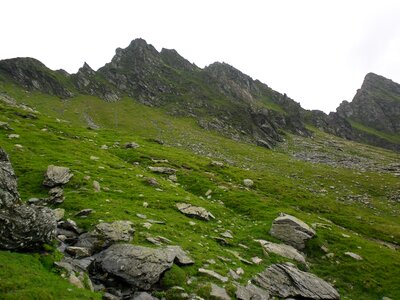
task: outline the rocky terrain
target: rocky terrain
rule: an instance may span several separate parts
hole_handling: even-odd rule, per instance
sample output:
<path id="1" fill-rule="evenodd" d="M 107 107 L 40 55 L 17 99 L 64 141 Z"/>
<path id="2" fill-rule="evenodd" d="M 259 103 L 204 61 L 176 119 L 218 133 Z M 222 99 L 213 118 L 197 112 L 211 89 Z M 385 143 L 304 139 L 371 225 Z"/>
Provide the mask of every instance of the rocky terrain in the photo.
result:
<path id="1" fill-rule="evenodd" d="M 398 106 L 399 85 L 378 75 L 369 74 L 352 102 L 342 104 L 334 114 L 304 110 L 295 101 L 224 63 L 215 63 L 202 69 L 187 61 L 174 50 L 157 50 L 143 40 L 134 40 L 126 49 L 118 49 L 111 62 L 96 71 L 85 63 L 75 75 L 61 70 L 53 71 L 32 58 L 19 58 L 0 61 L 0 298 L 11 299 L 293 299 L 399 299 L 400 233 L 400 168 L 398 151 Z M 354 141 L 366 142 L 393 150 L 389 150 Z"/>

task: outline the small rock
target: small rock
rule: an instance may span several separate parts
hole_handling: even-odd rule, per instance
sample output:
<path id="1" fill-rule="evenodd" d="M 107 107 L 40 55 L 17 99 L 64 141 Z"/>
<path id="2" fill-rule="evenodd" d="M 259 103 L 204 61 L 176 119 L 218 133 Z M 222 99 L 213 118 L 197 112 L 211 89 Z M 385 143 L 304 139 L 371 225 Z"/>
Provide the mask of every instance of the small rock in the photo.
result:
<path id="1" fill-rule="evenodd" d="M 81 280 L 77 278 L 79 277 L 77 277 L 72 273 L 71 273 L 68 279 L 69 283 L 77 287 L 77 288 L 84 289 L 84 284 L 80 281 Z"/>
<path id="2" fill-rule="evenodd" d="M 79 257 L 79 258 L 91 256 L 90 255 L 89 249 L 82 247 L 81 247 L 70 246 L 66 248 L 65 251 L 66 252 L 71 255 L 75 257 Z"/>
<path id="3" fill-rule="evenodd" d="M 93 181 L 93 187 L 95 191 L 95 192 L 99 192 L 101 191 L 101 187 L 99 182 L 97 181 Z"/>
<path id="4" fill-rule="evenodd" d="M 90 160 L 98 161 L 100 158 L 96 156 L 90 156 Z"/>
<path id="5" fill-rule="evenodd" d="M 55 166 L 53 165 L 49 165 L 45 174 L 45 178 L 43 182 L 43 185 L 49 187 L 53 187 L 63 185 L 69 182 L 73 175 L 70 171 L 70 169 L 66 167 Z"/>
<path id="6" fill-rule="evenodd" d="M 143 214 L 136 214 L 137 217 L 141 219 L 147 219 L 147 216 Z"/>
<path id="7" fill-rule="evenodd" d="M 143 202 L 143 207 L 146 208 L 150 205 L 146 202 Z"/>
<path id="8" fill-rule="evenodd" d="M 49 194 L 49 198 L 45 200 L 49 203 L 54 204 L 59 204 L 63 203 L 65 199 L 64 195 L 64 191 L 62 187 L 58 186 L 54 186 L 56 187 L 51 188 L 48 193 Z"/>
<path id="9" fill-rule="evenodd" d="M 152 224 L 148 222 L 145 222 L 145 224 L 144 222 L 142 226 L 147 229 L 150 229 L 152 226 Z"/>
<path id="10" fill-rule="evenodd" d="M 345 252 L 344 254 L 351 257 L 356 260 L 363 260 L 363 258 L 359 255 L 352 252 Z"/>
<path id="11" fill-rule="evenodd" d="M 199 268 L 198 271 L 203 274 L 206 274 L 219 280 L 224 283 L 228 282 L 228 278 L 221 275 L 214 271 L 202 268 Z"/>
<path id="12" fill-rule="evenodd" d="M 125 144 L 124 147 L 128 149 L 135 149 L 140 147 L 139 144 L 138 144 L 134 142 L 129 142 Z"/>
<path id="13" fill-rule="evenodd" d="M 263 260 L 261 258 L 257 257 L 252 257 L 251 260 L 254 264 L 258 265 L 262 263 Z"/>
<path id="14" fill-rule="evenodd" d="M 217 161 L 212 161 L 210 164 L 210 165 L 219 167 L 223 167 L 225 165 L 221 162 Z"/>
<path id="15" fill-rule="evenodd" d="M 90 215 L 93 211 L 93 209 L 91 209 L 87 208 L 89 209 L 84 209 L 80 211 L 76 214 L 75 215 L 75 216 L 80 217 L 82 217 Z"/>
<path id="16" fill-rule="evenodd" d="M 177 182 L 178 180 L 176 175 L 174 174 L 170 175 L 169 174 L 168 179 L 171 180 L 173 182 Z"/>
<path id="17" fill-rule="evenodd" d="M 10 139 L 16 139 L 20 138 L 20 135 L 16 134 L 9 134 L 8 137 Z"/>
<path id="18" fill-rule="evenodd" d="M 108 146 L 104 144 L 105 145 L 103 145 L 99 148 L 102 150 L 108 150 L 109 147 Z"/>
<path id="19" fill-rule="evenodd" d="M 342 233 L 342 237 L 346 238 L 350 238 L 350 236 L 346 234 Z"/>
<path id="20" fill-rule="evenodd" d="M 57 209 L 53 209 L 54 214 L 57 222 L 64 218 L 65 212 L 65 210 L 61 208 L 55 208 Z"/>
<path id="21" fill-rule="evenodd" d="M 176 169 L 165 167 L 154 167 L 150 166 L 149 168 L 152 172 L 157 173 L 171 175 L 176 173 Z"/>
<path id="22" fill-rule="evenodd" d="M 209 188 L 205 194 L 205 196 L 208 196 L 212 194 L 212 190 L 210 189 Z"/>
<path id="23" fill-rule="evenodd" d="M 233 239 L 233 236 L 230 231 L 226 231 L 220 234 L 222 237 Z"/>
<path id="24" fill-rule="evenodd" d="M 160 185 L 156 179 L 154 178 L 148 178 L 146 179 L 147 185 L 148 183 L 151 187 L 152 186 L 156 187 Z"/>
<path id="25" fill-rule="evenodd" d="M 253 180 L 249 179 L 245 179 L 244 178 L 243 183 L 246 187 L 252 187 L 254 184 Z"/>
<path id="26" fill-rule="evenodd" d="M 202 220 L 209 221 L 211 217 L 212 219 L 216 218 L 209 212 L 205 209 L 201 207 L 194 206 L 190 204 L 186 203 L 177 203 L 176 206 L 180 212 L 181 212 L 187 216 L 197 218 Z"/>
<path id="27" fill-rule="evenodd" d="M 22 149 L 24 147 L 20 144 L 15 144 L 14 146 L 19 149 Z"/>

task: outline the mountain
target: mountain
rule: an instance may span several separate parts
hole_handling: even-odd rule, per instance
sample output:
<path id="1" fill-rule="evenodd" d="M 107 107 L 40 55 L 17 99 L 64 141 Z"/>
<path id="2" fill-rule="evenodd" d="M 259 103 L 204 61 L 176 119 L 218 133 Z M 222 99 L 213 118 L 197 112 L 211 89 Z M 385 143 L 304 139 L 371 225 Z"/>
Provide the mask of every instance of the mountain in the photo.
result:
<path id="1" fill-rule="evenodd" d="M 367 120 L 339 114 L 305 110 L 293 100 L 225 63 L 215 63 L 200 69 L 173 50 L 158 51 L 141 39 L 133 41 L 126 49 L 118 49 L 112 61 L 96 71 L 86 63 L 73 75 L 62 70 L 52 71 L 33 58 L 18 58 L 0 61 L 0 299 L 7 299 L 257 299 L 398 299 L 400 270 L 399 153 L 355 141 L 370 136 L 395 145 L 397 134 L 367 125 Z M 394 88 L 375 82 L 383 92 Z M 377 95 L 375 87 L 367 96 Z"/>
<path id="2" fill-rule="evenodd" d="M 19 58 L 0 61 L 0 72 L 4 78 L 15 82 L 29 90 L 36 90 L 66 99 L 78 94 L 86 94 L 99 97 L 108 102 L 114 102 L 126 97 L 130 97 L 148 106 L 161 107 L 173 115 L 194 117 L 202 128 L 216 131 L 235 140 L 242 140 L 270 148 L 283 141 L 286 132 L 304 136 L 312 136 L 308 124 L 330 133 L 348 139 L 367 143 L 399 151 L 399 99 L 399 85 L 383 77 L 371 73 L 367 75 L 362 86 L 351 103 L 345 101 L 338 107 L 337 112 L 327 115 L 320 111 L 307 111 L 293 100 L 225 63 L 214 63 L 202 69 L 191 63 L 181 56 L 175 50 L 163 49 L 159 52 L 143 39 L 135 39 L 124 49 L 119 48 L 110 62 L 95 72 L 86 62 L 77 73 L 71 75 L 61 71 L 52 71 L 36 60 L 29 58 Z"/>

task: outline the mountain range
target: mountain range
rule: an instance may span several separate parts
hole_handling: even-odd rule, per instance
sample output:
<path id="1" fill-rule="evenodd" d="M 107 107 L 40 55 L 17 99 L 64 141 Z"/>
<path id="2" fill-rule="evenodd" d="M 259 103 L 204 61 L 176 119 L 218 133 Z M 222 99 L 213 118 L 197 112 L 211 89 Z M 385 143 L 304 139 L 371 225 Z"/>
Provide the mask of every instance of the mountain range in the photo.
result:
<path id="1" fill-rule="evenodd" d="M 311 136 L 310 126 L 349 140 L 357 141 L 398 151 L 400 150 L 400 85 L 381 76 L 371 73 L 367 74 L 362 85 L 351 102 L 343 101 L 336 111 L 328 115 L 321 111 L 311 111 L 303 109 L 300 105 L 285 94 L 281 94 L 258 80 L 255 80 L 228 64 L 216 62 L 202 69 L 191 63 L 181 56 L 175 50 L 163 49 L 159 52 L 143 39 L 135 39 L 124 49 L 118 48 L 111 61 L 95 72 L 86 62 L 75 75 L 62 70 L 54 71 L 32 58 L 14 58 L 0 61 L 0 75 L 3 80 L 12 81 L 30 91 L 38 91 L 59 97 L 66 100 L 78 94 L 97 96 L 108 102 L 116 102 L 126 96 L 131 97 L 144 104 L 153 107 L 161 107 L 173 115 L 194 117 L 202 128 L 216 131 L 235 140 L 246 141 L 270 148 L 283 140 L 285 131 L 303 136 Z"/>

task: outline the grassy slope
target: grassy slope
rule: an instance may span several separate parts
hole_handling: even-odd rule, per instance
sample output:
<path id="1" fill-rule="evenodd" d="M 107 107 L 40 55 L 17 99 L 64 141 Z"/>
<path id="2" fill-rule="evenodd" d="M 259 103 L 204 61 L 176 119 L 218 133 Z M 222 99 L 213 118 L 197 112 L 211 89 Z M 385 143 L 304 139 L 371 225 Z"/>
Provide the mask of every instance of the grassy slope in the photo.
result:
<path id="1" fill-rule="evenodd" d="M 310 243 L 306 251 L 312 271 L 335 284 L 345 299 L 379 299 L 384 295 L 395 299 L 400 298 L 400 253 L 383 246 L 371 238 L 400 243 L 399 204 L 387 202 L 388 195 L 399 190 L 399 182 L 393 175 L 363 172 L 295 161 L 284 152 L 272 151 L 226 139 L 216 134 L 200 130 L 191 119 L 169 117 L 161 111 L 140 105 L 128 98 L 116 104 L 105 103 L 93 97 L 82 96 L 63 102 L 53 97 L 37 94 L 29 94 L 8 86 L 2 86 L 14 97 L 37 108 L 41 113 L 38 119 L 26 119 L 15 115 L 15 110 L 0 103 L 0 121 L 7 121 L 21 139 L 13 140 L 7 138 L 8 132 L 0 131 L 1 144 L 9 153 L 19 180 L 19 189 L 23 199 L 45 196 L 47 191 L 41 186 L 44 171 L 49 163 L 71 167 L 74 177 L 66 188 L 66 201 L 60 206 L 66 209 L 68 217 L 75 219 L 81 227 L 89 228 L 101 220 L 108 221 L 126 219 L 133 221 L 137 229 L 133 243 L 150 246 L 145 236 L 165 236 L 191 253 L 196 262 L 194 266 L 183 268 L 187 276 L 197 276 L 195 283 L 184 288 L 195 291 L 200 282 L 209 282 L 210 278 L 199 275 L 196 270 L 205 264 L 207 259 L 214 258 L 218 263 L 209 267 L 224 274 L 231 268 L 242 267 L 245 271 L 243 282 L 271 263 L 285 260 L 273 255 L 266 257 L 254 239 L 272 239 L 268 233 L 272 220 L 282 211 L 299 217 L 308 223 L 326 223 L 329 227 L 317 229 L 318 236 Z M 38 297 L 47 293 L 49 299 L 89 298 L 71 286 L 71 292 L 66 293 L 64 280 L 51 274 L 51 270 L 41 266 L 37 257 L 0 251 L 0 262 L 4 271 L 0 273 L 0 297 L 11 297 L 16 293 L 26 293 Z M 197 220 L 195 226 L 189 226 L 189 220 L 174 209 L 174 203 L 185 201 L 208 208 L 220 221 L 203 222 Z M 160 164 L 177 168 L 179 186 L 169 182 L 164 176 L 149 174 L 147 167 L 154 164 L 151 158 L 168 159 L 169 163 Z M 372 208 L 356 203 L 344 203 L 338 200 L 349 194 L 365 194 L 370 194 Z M 246 260 L 256 255 L 264 259 L 261 266 L 247 266 L 225 250 L 238 251 Z M 228 229 L 232 230 L 234 238 L 229 246 L 220 246 L 212 237 Z M 143 220 L 136 217 L 136 213 L 142 213 L 153 219 L 166 221 L 166 225 L 154 225 L 148 230 L 142 227 Z M 117 141 L 122 144 L 133 139 L 142 146 L 134 151 L 111 146 Z M 388 151 L 376 150 L 376 158 L 386 162 L 395 161 L 397 157 Z M 103 127 L 93 132 L 85 128 L 85 113 Z M 27 285 L 17 284 L 22 276 L 9 276 L 8 272 L 20 272 L 21 264 L 32 275 L 23 277 Z M 157 191 L 145 183 L 143 177 L 157 177 L 163 191 Z M 82 208 L 92 208 L 97 211 L 85 219 L 74 218 L 74 214 Z M 212 167 L 207 156 L 232 163 L 224 168 Z M 324 259 L 320 245 L 326 245 L 336 256 L 332 259 Z M 256 186 L 249 190 L 240 185 L 244 178 L 253 178 Z M 109 190 L 95 193 L 92 188 L 92 180 L 96 180 Z M 344 255 L 347 250 L 360 254 L 365 260 L 356 261 Z M 54 279 L 54 285 L 41 284 L 46 277 Z M 164 146 L 152 141 L 155 137 L 167 141 Z M 204 195 L 209 188 L 213 191 L 211 199 L 205 199 Z M 220 261 L 218 255 L 232 259 L 231 263 Z M 102 143 L 110 146 L 110 150 L 99 150 Z M 250 251 L 239 247 L 239 243 L 249 246 Z M 99 157 L 98 161 L 89 160 L 92 155 Z M 88 182 L 83 179 L 85 175 L 92 176 Z M 16 143 L 23 145 L 22 150 L 15 147 Z M 143 207 L 144 200 L 150 204 L 148 208 Z M 324 194 L 312 191 L 325 189 Z M 354 143 L 347 146 L 355 151 Z M 352 237 L 344 238 L 342 232 Z M 373 153 L 375 148 L 369 147 Z"/>

